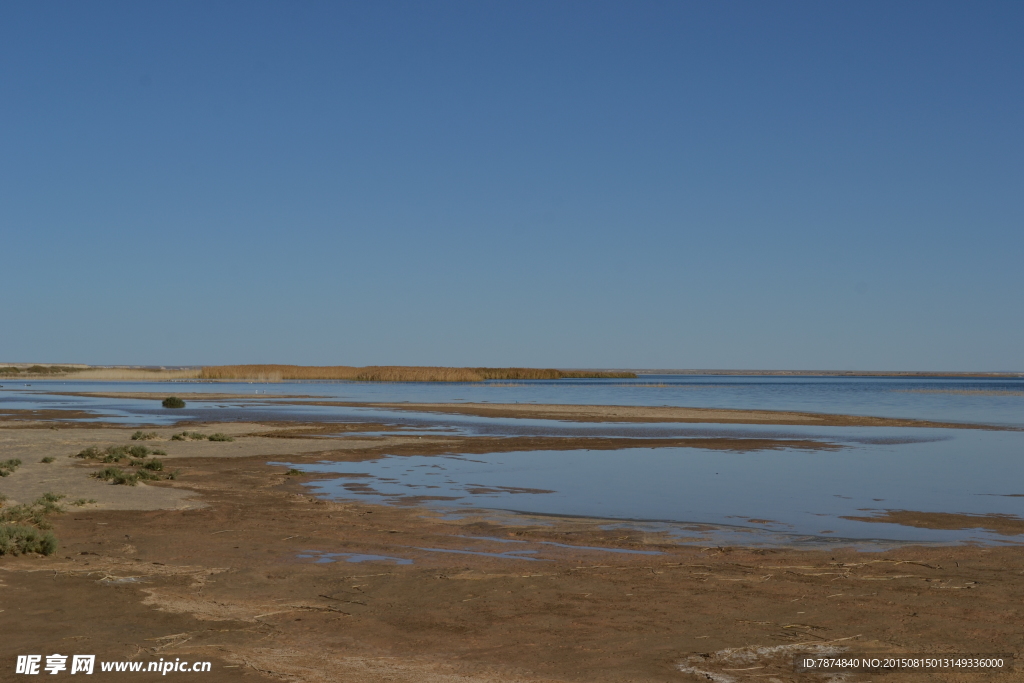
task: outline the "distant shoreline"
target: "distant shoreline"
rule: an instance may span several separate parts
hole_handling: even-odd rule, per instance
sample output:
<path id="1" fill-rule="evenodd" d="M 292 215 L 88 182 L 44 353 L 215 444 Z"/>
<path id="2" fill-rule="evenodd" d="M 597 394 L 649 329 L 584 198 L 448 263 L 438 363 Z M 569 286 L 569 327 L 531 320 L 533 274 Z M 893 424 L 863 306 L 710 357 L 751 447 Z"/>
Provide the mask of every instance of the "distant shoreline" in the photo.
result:
<path id="1" fill-rule="evenodd" d="M 340 380 L 409 382 L 476 382 L 492 380 L 609 379 L 629 379 L 660 375 L 738 377 L 797 377 L 923 379 L 937 378 L 954 379 L 1024 379 L 1023 371 L 865 371 L 843 370 L 673 369 L 567 369 L 511 367 L 504 368 L 395 366 L 296 366 L 274 365 L 218 366 L 91 366 L 77 364 L 54 364 L 0 363 L 0 381 L 27 379 L 37 380 L 160 381 L 182 380 L 280 382 L 308 380 Z"/>
<path id="2" fill-rule="evenodd" d="M 683 369 L 637 369 L 632 371 L 639 375 L 697 375 L 720 376 L 790 376 L 813 377 L 873 377 L 914 378 L 1024 378 L 1024 372 L 967 372 L 919 371 L 847 371 L 825 370 L 722 370 L 700 369 L 687 370 Z"/>

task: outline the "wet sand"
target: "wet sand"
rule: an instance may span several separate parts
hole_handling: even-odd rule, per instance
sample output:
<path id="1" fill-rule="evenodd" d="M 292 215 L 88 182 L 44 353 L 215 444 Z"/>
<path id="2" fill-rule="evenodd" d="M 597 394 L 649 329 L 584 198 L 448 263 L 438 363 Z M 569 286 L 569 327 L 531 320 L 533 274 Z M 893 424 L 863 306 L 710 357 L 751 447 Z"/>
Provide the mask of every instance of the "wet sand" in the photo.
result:
<path id="1" fill-rule="evenodd" d="M 471 514 L 455 520 L 421 508 L 324 501 L 307 495 L 303 480 L 268 462 L 358 461 L 378 456 L 554 447 L 621 447 L 615 439 L 512 438 L 394 436 L 317 438 L 317 425 L 226 424 L 189 426 L 202 432 L 230 431 L 235 442 L 167 442 L 176 428 L 160 427 L 158 445 L 181 473 L 177 480 L 133 487 L 103 485 L 87 475 L 97 467 L 65 457 L 89 445 L 127 443 L 134 427 L 23 429 L 10 422 L 0 432 L 0 448 L 26 463 L 0 484 L 7 495 L 45 484 L 58 493 L 99 499 L 52 518 L 61 547 L 55 556 L 0 557 L 0 660 L 6 668 L 16 653 L 91 652 L 106 658 L 211 660 L 215 670 L 203 680 L 460 682 L 561 681 L 767 681 L 824 680 L 792 671 L 793 653 L 823 646 L 873 653 L 1021 652 L 1024 582 L 1019 547 L 906 547 L 873 554 L 846 549 L 755 549 L 685 546 L 662 534 L 602 528 L 600 520 Z M 854 674 L 845 680 L 965 680 L 963 675 L 901 673 L 884 676 Z M 354 563 L 333 552 L 402 559 Z M 982 677 L 997 681 L 1020 680 L 1010 673 Z M 48 453 L 63 462 L 38 463 Z"/>
<path id="2" fill-rule="evenodd" d="M 986 529 L 1000 534 L 1014 536 L 1024 533 L 1024 519 L 1006 514 L 959 514 L 936 512 L 927 512 L 903 510 L 886 510 L 871 516 L 845 516 L 844 519 L 876 523 L 891 523 L 919 528 L 938 529 Z"/>
<path id="3" fill-rule="evenodd" d="M 542 419 L 581 422 L 682 423 L 873 427 L 906 427 L 1005 430 L 1018 432 L 1017 428 L 993 425 L 836 414 L 783 411 L 675 407 L 546 404 L 450 403 L 355 403 L 320 401 L 301 401 L 300 404 L 380 408 L 392 410 L 468 415 L 496 418 Z"/>
<path id="4" fill-rule="evenodd" d="M 999 425 L 892 418 L 869 416 L 788 411 L 660 406 L 575 405 L 571 404 L 356 402 L 321 400 L 303 395 L 177 393 L 178 398 L 192 402 L 243 399 L 272 403 L 279 401 L 294 405 L 351 407 L 502 418 L 553 420 L 579 422 L 682 423 L 866 427 L 898 427 L 976 429 L 1020 432 L 1019 428 Z M 126 399 L 162 400 L 172 394 L 149 392 L 46 392 L 55 395 L 81 396 Z"/>

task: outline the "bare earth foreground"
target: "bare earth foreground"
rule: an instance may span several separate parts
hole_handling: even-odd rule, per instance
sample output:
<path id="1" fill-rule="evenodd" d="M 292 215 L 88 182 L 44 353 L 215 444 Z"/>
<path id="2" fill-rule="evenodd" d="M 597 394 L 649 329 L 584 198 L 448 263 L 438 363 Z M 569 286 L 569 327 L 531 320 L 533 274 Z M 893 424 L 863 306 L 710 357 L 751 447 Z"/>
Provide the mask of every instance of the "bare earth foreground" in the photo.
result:
<path id="1" fill-rule="evenodd" d="M 451 519 L 418 507 L 326 502 L 309 496 L 301 483 L 311 477 L 287 475 L 287 468 L 267 462 L 361 461 L 382 455 L 422 455 L 566 448 L 622 448 L 624 439 L 377 436 L 321 437 L 322 426 L 293 424 L 187 425 L 187 429 L 231 434 L 233 442 L 169 441 L 170 435 L 186 427 L 153 427 L 168 470 L 181 470 L 177 478 L 132 487 L 108 485 L 88 475 L 103 466 L 68 457 L 85 448 L 128 444 L 133 428 L 72 424 L 58 413 L 0 417 L 0 459 L 19 458 L 24 464 L 0 482 L 9 504 L 28 502 L 47 491 L 95 501 L 51 517 L 61 547 L 54 556 L 0 556 L 0 680 L 13 680 L 17 654 L 95 654 L 99 660 L 180 660 L 213 662 L 211 673 L 170 673 L 165 680 L 406 682 L 565 681 L 1022 680 L 1019 671 L 994 674 L 796 674 L 792 654 L 807 651 L 866 653 L 1021 653 L 1024 636 L 1024 565 L 1021 548 L 909 547 L 874 554 L 849 550 L 763 550 L 678 545 L 669 537 L 637 531 L 603 530 L 599 521 L 482 515 Z M 1012 520 L 935 519 L 902 510 L 886 521 L 955 529 L 957 524 L 1019 530 Z M 766 440 L 704 439 L 688 444 L 730 450 L 769 450 L 794 444 Z M 412 559 L 411 565 L 392 560 L 315 562 L 325 552 Z M 159 673 L 97 673 L 87 680 L 157 680 Z M 500 541 L 522 541 L 514 549 L 537 549 L 538 562 L 500 556 L 512 547 Z M 800 448 L 833 450 L 832 444 L 807 441 Z M 349 430 L 381 431 L 381 425 L 348 425 Z M 661 553 L 609 553 L 603 548 Z"/>

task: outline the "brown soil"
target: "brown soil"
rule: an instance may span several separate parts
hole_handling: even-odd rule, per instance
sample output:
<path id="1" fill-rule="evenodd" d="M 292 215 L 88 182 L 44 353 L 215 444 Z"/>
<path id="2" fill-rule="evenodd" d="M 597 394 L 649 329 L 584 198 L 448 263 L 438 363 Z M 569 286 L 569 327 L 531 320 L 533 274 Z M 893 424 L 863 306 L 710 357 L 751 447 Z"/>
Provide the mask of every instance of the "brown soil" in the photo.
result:
<path id="1" fill-rule="evenodd" d="M 71 421 L 78 420 L 103 418 L 101 414 L 86 411 L 71 409 L 37 409 L 33 410 L 13 409 L 0 409 L 0 427 L 7 426 L 3 423 L 45 422 L 47 427 L 52 427 L 54 422 Z M 19 423 L 18 427 L 25 426 Z M 82 425 L 87 426 L 88 422 Z"/>
<path id="2" fill-rule="evenodd" d="M 214 672 L 194 678 L 211 681 L 392 682 L 719 681 L 824 680 L 793 673 L 792 654 L 826 645 L 854 652 L 1021 652 L 1024 584 L 1020 548 L 905 548 L 871 554 L 845 549 L 801 551 L 681 546 L 663 535 L 603 527 L 600 521 L 483 514 L 450 520 L 417 507 L 390 507 L 312 499 L 283 466 L 267 466 L 266 449 L 289 461 L 359 460 L 386 449 L 391 454 L 442 452 L 455 437 L 421 445 L 418 438 L 340 439 L 333 450 L 296 452 L 304 439 L 270 439 L 248 424 L 236 443 L 162 442 L 184 449 L 172 457 L 183 473 L 177 481 L 123 490 L 143 498 L 156 489 L 179 493 L 203 507 L 143 510 L 78 508 L 53 518 L 62 547 L 53 557 L 0 557 L 0 663 L 7 677 L 16 654 L 91 653 L 106 658 L 213 660 Z M 11 439 L 62 438 L 72 451 L 101 435 L 94 431 L 3 430 Z M 319 553 L 358 553 L 413 560 L 405 566 L 388 561 L 316 563 Z M 497 553 L 534 549 L 534 560 L 432 551 L 428 549 Z M 960 675 L 898 674 L 898 681 L 962 680 Z M 458 449 L 498 447 L 507 440 L 471 439 Z M 657 555 L 610 553 L 580 546 L 661 552 Z M 101 434 L 123 444 L 132 429 Z M 235 443 L 255 453 L 224 457 Z M 96 673 L 92 681 L 121 680 L 125 675 Z M 860 676 L 846 680 L 897 680 L 897 676 Z M 997 674 L 984 680 L 1020 680 L 1013 674 Z M 74 466 L 84 481 L 90 467 Z M 6 480 L 26 475 L 21 468 Z"/>
<path id="3" fill-rule="evenodd" d="M 842 518 L 866 522 L 890 523 L 919 528 L 956 530 L 973 529 L 984 529 L 1005 535 L 1015 535 L 1024 534 L 1024 519 L 1013 515 L 1003 514 L 961 514 L 899 510 L 888 510 L 881 514 L 870 516 L 847 516 Z"/>

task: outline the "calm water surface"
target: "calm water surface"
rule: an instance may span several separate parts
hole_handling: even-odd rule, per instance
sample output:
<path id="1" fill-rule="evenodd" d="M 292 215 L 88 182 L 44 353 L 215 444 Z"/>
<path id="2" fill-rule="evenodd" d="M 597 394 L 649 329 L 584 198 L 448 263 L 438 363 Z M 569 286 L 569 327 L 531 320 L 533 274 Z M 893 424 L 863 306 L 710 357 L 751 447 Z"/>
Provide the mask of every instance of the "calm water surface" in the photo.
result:
<path id="1" fill-rule="evenodd" d="M 295 466 L 316 473 L 339 472 L 339 477 L 310 484 L 319 495 L 383 503 L 407 503 L 411 496 L 428 496 L 427 505 L 454 511 L 485 509 L 547 515 L 572 515 L 659 526 L 680 535 L 758 543 L 847 542 L 1019 543 L 1024 538 L 977 530 L 933 530 L 844 519 L 895 510 L 1024 516 L 1024 432 L 946 429 L 848 428 L 678 424 L 609 424 L 484 418 L 283 403 L 274 396 L 305 395 L 330 400 L 362 402 L 460 402 L 658 405 L 810 411 L 1024 427 L 1024 379 L 990 380 L 646 376 L 638 380 L 535 381 L 450 384 L 315 382 L 266 384 L 67 382 L 0 382 L 0 409 L 83 409 L 99 419 L 130 424 L 170 424 L 177 420 L 255 420 L 379 421 L 424 434 L 446 432 L 493 435 L 541 434 L 545 435 L 816 438 L 844 446 L 838 451 L 781 450 L 740 453 L 689 448 L 636 448 L 617 451 L 541 451 L 464 456 L 383 457 L 371 462 Z M 98 392 L 133 391 L 251 394 L 252 399 L 190 403 L 184 410 L 170 412 L 153 401 L 61 396 L 52 391 Z"/>

